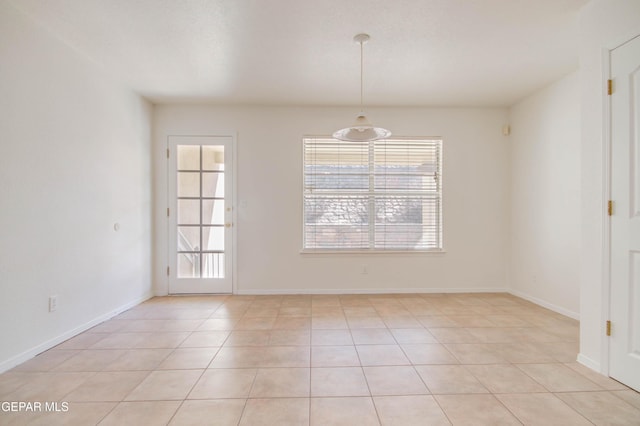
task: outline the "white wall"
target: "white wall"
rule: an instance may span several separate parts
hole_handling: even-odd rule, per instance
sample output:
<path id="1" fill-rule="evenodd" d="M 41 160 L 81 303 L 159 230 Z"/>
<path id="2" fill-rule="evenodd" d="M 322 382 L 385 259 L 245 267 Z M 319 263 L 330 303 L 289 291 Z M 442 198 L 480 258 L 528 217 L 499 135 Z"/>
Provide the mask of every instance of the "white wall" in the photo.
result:
<path id="1" fill-rule="evenodd" d="M 507 119 L 506 109 L 437 109 L 401 108 L 369 109 L 369 115 L 374 122 L 389 128 L 398 136 L 442 136 L 444 140 L 444 236 L 445 254 L 414 254 L 322 255 L 300 254 L 302 239 L 302 135 L 326 135 L 352 121 L 358 109 L 344 108 L 245 107 L 161 105 L 154 109 L 154 157 L 156 197 L 155 250 L 154 279 L 157 294 L 167 294 L 166 166 L 165 149 L 168 135 L 237 133 L 237 188 L 238 220 L 236 224 L 238 249 L 236 291 L 241 293 L 393 291 L 459 291 L 506 290 L 506 270 L 508 207 L 508 141 L 500 132 Z M 361 274 L 363 265 L 368 265 L 368 275 Z"/>
<path id="2" fill-rule="evenodd" d="M 150 135 L 151 105 L 100 71 L 91 62 L 56 39 L 4 2 L 0 2 L 0 204 L 0 371 L 5 370 L 125 307 L 147 298 L 151 288 L 151 222 Z M 58 295 L 58 311 L 48 313 L 48 295 Z M 114 223 L 120 223 L 120 231 L 114 231 Z"/>
<path id="3" fill-rule="evenodd" d="M 510 141 L 511 157 L 511 267 L 509 283 L 513 293 L 577 319 L 579 315 L 580 273 L 580 148 L 580 94 L 578 73 L 574 72 L 549 86 L 520 101 L 510 109 L 511 136 Z"/>
<path id="4" fill-rule="evenodd" d="M 605 198 L 605 101 L 605 82 L 609 73 L 604 68 L 605 52 L 640 34 L 640 0 L 593 0 L 582 9 L 580 17 L 581 45 L 580 55 L 582 142 L 582 230 L 580 314 L 581 328 L 579 361 L 606 374 L 608 370 L 604 328 L 607 313 L 608 289 L 604 284 L 607 272 L 604 267 L 607 239 L 605 228 L 606 203 Z"/>

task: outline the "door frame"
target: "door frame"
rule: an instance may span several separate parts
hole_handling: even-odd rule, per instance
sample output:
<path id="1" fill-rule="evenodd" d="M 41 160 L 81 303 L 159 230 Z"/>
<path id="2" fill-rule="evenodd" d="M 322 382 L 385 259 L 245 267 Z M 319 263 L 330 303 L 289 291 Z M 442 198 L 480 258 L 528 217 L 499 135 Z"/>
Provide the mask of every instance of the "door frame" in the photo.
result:
<path id="1" fill-rule="evenodd" d="M 611 276 L 612 272 L 611 267 L 611 218 L 606 212 L 606 207 L 611 197 L 613 180 L 612 175 L 612 152 L 613 148 L 612 131 L 612 97 L 607 93 L 608 81 L 612 78 L 611 63 L 611 55 L 614 50 L 635 39 L 640 37 L 640 27 L 634 32 L 614 41 L 601 51 L 602 63 L 602 89 L 603 132 L 602 136 L 603 144 L 603 189 L 602 194 L 603 216 L 603 251 L 602 289 L 601 293 L 602 303 L 601 333 L 601 355 L 600 372 L 610 378 L 610 340 L 606 333 L 606 322 L 611 318 L 611 297 L 612 285 Z"/>
<path id="2" fill-rule="evenodd" d="M 232 169 L 231 173 L 232 183 L 232 206 L 231 204 L 232 225 L 230 228 L 232 244 L 231 252 L 232 258 L 231 264 L 232 272 L 232 287 L 231 294 L 237 294 L 237 227 L 238 219 L 237 178 L 237 136 L 236 132 L 212 132 L 205 134 L 176 133 L 166 134 L 165 142 L 166 160 L 164 167 L 166 177 L 165 190 L 166 208 L 169 209 L 171 204 L 170 193 L 170 183 L 171 175 L 169 172 L 169 154 L 170 150 L 169 145 L 170 138 L 177 137 L 219 137 L 231 139 L 232 161 Z M 172 250 L 169 241 L 170 241 L 171 223 L 169 215 L 165 215 L 166 222 L 164 239 L 167 240 L 165 261 L 167 265 L 167 295 L 171 295 L 169 285 L 169 268 Z"/>

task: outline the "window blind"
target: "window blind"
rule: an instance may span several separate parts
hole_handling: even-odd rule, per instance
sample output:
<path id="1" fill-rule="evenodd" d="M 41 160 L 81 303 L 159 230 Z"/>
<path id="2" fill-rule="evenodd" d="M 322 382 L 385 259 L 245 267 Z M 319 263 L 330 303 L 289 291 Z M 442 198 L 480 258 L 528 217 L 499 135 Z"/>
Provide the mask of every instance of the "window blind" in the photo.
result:
<path id="1" fill-rule="evenodd" d="M 303 142 L 304 158 L 304 249 L 317 250 L 437 250 L 442 248 L 441 200 L 442 144 L 441 139 L 391 139 L 368 142 L 343 142 L 328 138 L 305 138 Z"/>

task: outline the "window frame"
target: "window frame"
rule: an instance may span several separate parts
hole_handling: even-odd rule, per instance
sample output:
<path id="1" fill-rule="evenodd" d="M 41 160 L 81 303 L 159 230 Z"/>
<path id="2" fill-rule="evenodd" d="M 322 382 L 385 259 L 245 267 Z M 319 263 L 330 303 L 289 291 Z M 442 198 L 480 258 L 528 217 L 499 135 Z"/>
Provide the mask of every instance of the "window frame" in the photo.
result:
<path id="1" fill-rule="evenodd" d="M 370 159 L 375 151 L 375 143 L 388 141 L 409 142 L 422 142 L 435 143 L 437 146 L 436 150 L 437 154 L 436 171 L 438 182 L 436 190 L 429 192 L 437 198 L 437 229 L 435 233 L 439 245 L 435 247 L 419 248 L 404 248 L 400 247 L 386 248 L 375 247 L 375 210 L 371 207 L 376 204 L 371 201 L 378 195 L 386 193 L 375 189 L 371 182 L 367 191 L 361 193 L 369 198 L 368 207 L 369 220 L 367 225 L 369 233 L 368 248 L 354 247 L 342 248 L 338 247 L 326 248 L 307 248 L 306 233 L 307 226 L 306 221 L 307 215 L 305 199 L 307 195 L 306 178 L 307 174 L 306 169 L 306 143 L 310 140 L 325 140 L 337 143 L 352 144 L 352 142 L 339 141 L 330 136 L 307 136 L 302 137 L 302 188 L 301 192 L 302 200 L 302 248 L 299 253 L 306 254 L 339 254 L 344 253 L 367 254 L 390 254 L 394 253 L 409 254 L 440 254 L 445 253 L 443 235 L 443 183 L 444 141 L 442 137 L 393 137 L 382 140 L 369 142 L 369 169 L 367 173 L 370 183 L 375 175 L 374 162 Z M 386 195 L 393 194 L 389 190 Z"/>

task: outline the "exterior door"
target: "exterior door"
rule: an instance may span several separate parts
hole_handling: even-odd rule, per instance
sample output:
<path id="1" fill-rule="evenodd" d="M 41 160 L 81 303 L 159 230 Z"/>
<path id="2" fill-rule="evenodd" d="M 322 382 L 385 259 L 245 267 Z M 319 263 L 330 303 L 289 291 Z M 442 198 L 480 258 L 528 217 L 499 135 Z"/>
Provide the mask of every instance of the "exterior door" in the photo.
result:
<path id="1" fill-rule="evenodd" d="M 231 293 L 233 288 L 232 281 L 232 212 L 233 200 L 232 169 L 233 138 L 212 136 L 169 136 L 168 141 L 169 211 L 169 294 L 190 293 Z"/>
<path id="2" fill-rule="evenodd" d="M 640 36 L 611 52 L 611 69 L 613 85 L 613 93 L 611 97 L 612 129 L 611 198 L 613 202 L 613 213 L 611 217 L 611 313 L 610 365 L 609 371 L 611 377 L 635 389 L 640 391 Z"/>

